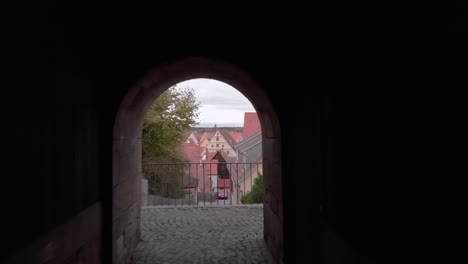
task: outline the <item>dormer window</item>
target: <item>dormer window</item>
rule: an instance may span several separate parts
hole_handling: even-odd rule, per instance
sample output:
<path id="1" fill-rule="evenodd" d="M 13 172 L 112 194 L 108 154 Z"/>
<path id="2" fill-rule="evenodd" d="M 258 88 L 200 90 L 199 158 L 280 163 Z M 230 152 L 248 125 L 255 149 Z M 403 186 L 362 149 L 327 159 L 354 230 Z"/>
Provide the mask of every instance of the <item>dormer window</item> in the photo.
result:
<path id="1" fill-rule="evenodd" d="M 219 137 L 216 137 L 216 141 L 219 141 Z"/>

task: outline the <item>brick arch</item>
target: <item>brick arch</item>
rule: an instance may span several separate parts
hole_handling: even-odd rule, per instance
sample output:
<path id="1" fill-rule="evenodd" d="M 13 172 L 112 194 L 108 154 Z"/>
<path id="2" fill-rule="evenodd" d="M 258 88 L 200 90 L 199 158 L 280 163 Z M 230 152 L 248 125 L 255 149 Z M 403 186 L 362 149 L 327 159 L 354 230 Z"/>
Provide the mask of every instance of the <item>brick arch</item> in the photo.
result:
<path id="1" fill-rule="evenodd" d="M 197 78 L 209 78 L 224 82 L 234 87 L 250 100 L 258 114 L 262 129 L 265 195 L 264 206 L 264 237 L 272 255 L 278 260 L 282 258 L 283 246 L 283 208 L 282 191 L 280 125 L 272 104 L 264 90 L 248 73 L 228 63 L 201 57 L 192 57 L 164 65 L 153 70 L 144 75 L 128 92 L 121 103 L 115 121 L 113 135 L 113 249 L 114 263 L 119 263 L 128 257 L 138 240 L 140 233 L 139 227 L 141 194 L 141 180 L 142 176 L 141 153 L 142 126 L 145 115 L 152 102 L 169 87 L 180 82 Z"/>

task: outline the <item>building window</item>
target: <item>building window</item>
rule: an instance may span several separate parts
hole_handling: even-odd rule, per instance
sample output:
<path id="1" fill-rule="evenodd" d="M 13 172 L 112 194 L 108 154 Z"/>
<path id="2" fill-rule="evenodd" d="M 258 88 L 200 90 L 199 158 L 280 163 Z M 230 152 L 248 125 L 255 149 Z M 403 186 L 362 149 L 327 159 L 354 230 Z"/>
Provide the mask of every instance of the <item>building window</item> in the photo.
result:
<path id="1" fill-rule="evenodd" d="M 216 137 L 216 141 L 219 141 L 219 137 Z"/>
<path id="2" fill-rule="evenodd" d="M 210 146 L 213 147 L 213 145 Z"/>
<path id="3" fill-rule="evenodd" d="M 229 151 L 226 151 L 227 154 L 229 154 Z"/>
<path id="4" fill-rule="evenodd" d="M 219 144 L 216 144 L 216 147 L 219 147 Z"/>
<path id="5" fill-rule="evenodd" d="M 221 146 L 224 148 L 224 145 Z"/>

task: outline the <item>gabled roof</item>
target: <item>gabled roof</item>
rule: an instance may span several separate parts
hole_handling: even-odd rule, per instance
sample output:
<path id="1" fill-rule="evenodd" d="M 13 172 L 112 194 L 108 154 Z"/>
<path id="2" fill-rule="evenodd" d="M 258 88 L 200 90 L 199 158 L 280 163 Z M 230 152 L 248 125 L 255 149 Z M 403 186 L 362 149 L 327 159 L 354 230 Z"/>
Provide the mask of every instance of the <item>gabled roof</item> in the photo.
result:
<path id="1" fill-rule="evenodd" d="M 188 131 L 186 131 L 182 133 L 182 142 L 186 142 L 187 141 L 189 137 L 192 132 Z"/>
<path id="2" fill-rule="evenodd" d="M 236 143 L 240 143 L 238 142 L 242 141 L 243 137 L 242 138 L 242 133 L 238 132 L 231 132 L 233 131 L 229 132 L 229 133 Z"/>
<path id="3" fill-rule="evenodd" d="M 210 132 L 205 132 L 201 135 L 203 136 L 199 139 L 202 140 L 204 139 L 211 140 L 212 136 L 212 133 Z"/>
<path id="4" fill-rule="evenodd" d="M 181 149 L 184 156 L 184 159 L 190 162 L 196 163 L 200 161 L 202 153 L 204 149 L 204 148 L 201 147 L 193 143 L 189 143 L 185 142 L 180 145 Z"/>
<path id="5" fill-rule="evenodd" d="M 229 144 L 232 146 L 232 145 L 236 144 L 236 142 L 232 137 L 228 131 L 222 130 L 218 130 L 220 133 L 224 138 L 227 142 Z"/>
<path id="6" fill-rule="evenodd" d="M 220 162 L 224 162 L 228 163 L 235 162 L 235 160 L 229 156 L 227 154 L 224 150 L 225 149 L 221 149 L 215 152 L 209 153 L 214 155 L 210 155 L 210 160 L 217 159 L 219 163 Z"/>
<path id="7" fill-rule="evenodd" d="M 241 152 L 243 152 L 257 145 L 257 144 L 261 144 L 262 140 L 262 135 L 261 131 L 260 131 L 248 138 L 233 146 L 233 148 L 240 151 Z"/>
<path id="8" fill-rule="evenodd" d="M 213 158 L 217 153 L 218 152 L 207 152 L 206 156 L 206 160 L 212 160 Z"/>
<path id="9" fill-rule="evenodd" d="M 243 138 L 246 139 L 255 134 L 261 131 L 261 127 L 257 112 L 245 112 L 244 119 L 244 121 Z"/>
<path id="10" fill-rule="evenodd" d="M 194 133 L 194 134 L 198 141 L 199 139 L 199 142 L 202 138 L 203 137 L 203 133 L 197 132 L 198 133 Z"/>
<path id="11" fill-rule="evenodd" d="M 198 138 L 197 138 L 195 133 L 191 131 L 186 131 L 182 133 L 182 142 L 191 142 L 195 144 L 198 144 Z M 193 139 L 193 137 L 191 137 L 192 133 L 196 140 Z"/>

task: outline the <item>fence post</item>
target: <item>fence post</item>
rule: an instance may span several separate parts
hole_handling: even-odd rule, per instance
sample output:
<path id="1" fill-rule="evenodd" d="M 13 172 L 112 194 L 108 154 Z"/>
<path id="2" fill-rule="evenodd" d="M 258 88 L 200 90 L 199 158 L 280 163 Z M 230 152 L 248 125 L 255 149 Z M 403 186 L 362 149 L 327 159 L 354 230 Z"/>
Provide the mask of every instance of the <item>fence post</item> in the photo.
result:
<path id="1" fill-rule="evenodd" d="M 147 206 L 148 204 L 148 180 L 146 179 L 142 179 L 142 193 L 141 202 L 141 206 Z"/>

